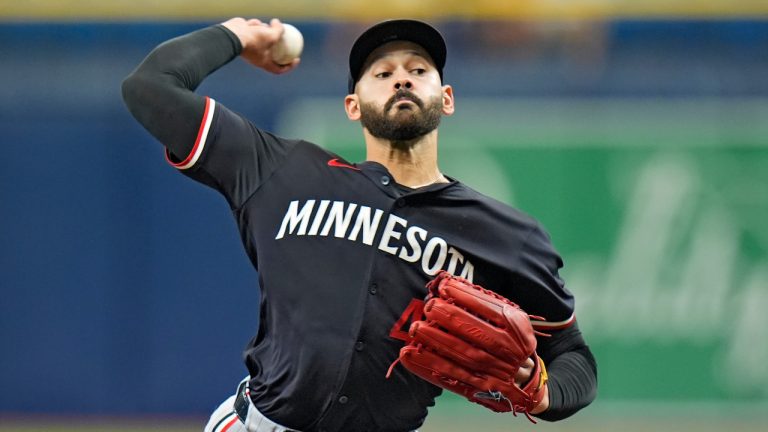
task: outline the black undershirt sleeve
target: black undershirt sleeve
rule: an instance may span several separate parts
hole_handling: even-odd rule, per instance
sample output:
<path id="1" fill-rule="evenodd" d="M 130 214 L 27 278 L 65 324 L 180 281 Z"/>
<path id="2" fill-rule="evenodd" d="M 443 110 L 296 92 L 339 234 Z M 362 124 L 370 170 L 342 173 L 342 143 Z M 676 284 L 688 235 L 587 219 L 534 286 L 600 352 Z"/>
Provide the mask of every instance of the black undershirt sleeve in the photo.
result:
<path id="1" fill-rule="evenodd" d="M 576 322 L 566 329 L 549 332 L 550 337 L 538 337 L 538 345 L 537 352 L 547 367 L 550 405 L 548 410 L 535 416 L 547 421 L 557 421 L 568 417 L 589 404 L 595 399 L 597 391 L 597 367 L 595 359 L 583 338 Z"/>
<path id="2" fill-rule="evenodd" d="M 205 97 L 193 92 L 203 79 L 238 56 L 242 49 L 239 39 L 230 31 L 220 24 L 172 39 L 156 47 L 144 60 L 124 81 L 122 85 L 123 98 L 130 112 L 150 133 L 169 149 L 174 156 L 182 158 L 188 155 L 194 145 L 205 109 Z"/>

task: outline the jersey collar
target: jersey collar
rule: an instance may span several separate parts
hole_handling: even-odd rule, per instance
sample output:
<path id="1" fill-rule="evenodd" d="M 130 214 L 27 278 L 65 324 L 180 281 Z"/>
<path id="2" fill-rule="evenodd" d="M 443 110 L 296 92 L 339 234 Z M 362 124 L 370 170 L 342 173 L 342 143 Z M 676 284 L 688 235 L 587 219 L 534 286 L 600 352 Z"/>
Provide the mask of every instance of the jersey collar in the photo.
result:
<path id="1" fill-rule="evenodd" d="M 411 189 L 396 183 L 392 175 L 385 166 L 377 162 L 369 161 L 356 164 L 356 165 L 366 177 L 385 193 L 393 198 L 397 198 L 407 195 L 413 195 L 429 193 L 435 193 L 452 187 L 458 183 L 455 179 L 445 176 L 449 181 L 449 183 L 437 183 L 417 189 Z"/>

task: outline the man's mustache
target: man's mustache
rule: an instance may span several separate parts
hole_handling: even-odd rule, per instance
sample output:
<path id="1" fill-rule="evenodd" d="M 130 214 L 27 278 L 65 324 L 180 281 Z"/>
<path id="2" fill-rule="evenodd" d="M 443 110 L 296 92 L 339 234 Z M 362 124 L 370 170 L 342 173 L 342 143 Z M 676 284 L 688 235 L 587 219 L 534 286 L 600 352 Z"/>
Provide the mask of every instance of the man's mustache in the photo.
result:
<path id="1" fill-rule="evenodd" d="M 393 106 L 397 102 L 404 99 L 412 101 L 415 104 L 421 109 L 423 109 L 423 103 L 420 98 L 413 93 L 408 90 L 400 89 L 387 101 L 384 107 L 384 112 L 388 112 Z"/>

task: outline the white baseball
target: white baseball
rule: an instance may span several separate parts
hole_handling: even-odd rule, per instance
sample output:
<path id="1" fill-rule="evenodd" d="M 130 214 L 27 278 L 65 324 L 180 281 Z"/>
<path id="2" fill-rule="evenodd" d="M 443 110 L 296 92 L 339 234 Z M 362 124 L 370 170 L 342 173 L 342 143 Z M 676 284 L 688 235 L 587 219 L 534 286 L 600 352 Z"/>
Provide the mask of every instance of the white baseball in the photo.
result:
<path id="1" fill-rule="evenodd" d="M 304 40 L 300 31 L 292 25 L 283 23 L 284 32 L 280 40 L 271 47 L 271 57 L 274 62 L 280 65 L 290 64 L 294 59 L 300 56 L 303 49 Z"/>

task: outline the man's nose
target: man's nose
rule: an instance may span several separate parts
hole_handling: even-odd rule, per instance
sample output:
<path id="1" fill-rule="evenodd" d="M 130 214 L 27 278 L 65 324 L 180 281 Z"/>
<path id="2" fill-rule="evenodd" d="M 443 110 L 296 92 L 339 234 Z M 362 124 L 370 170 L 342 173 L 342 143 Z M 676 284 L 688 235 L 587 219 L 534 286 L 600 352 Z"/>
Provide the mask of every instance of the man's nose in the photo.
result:
<path id="1" fill-rule="evenodd" d="M 411 89 L 413 85 L 409 78 L 406 76 L 404 76 L 397 79 L 394 85 L 395 90 L 399 90 L 402 88 L 409 90 Z"/>

